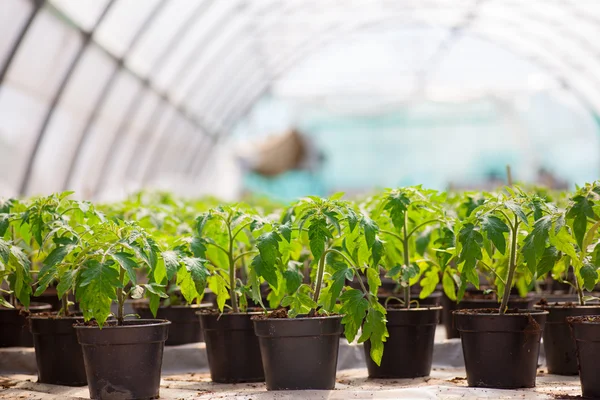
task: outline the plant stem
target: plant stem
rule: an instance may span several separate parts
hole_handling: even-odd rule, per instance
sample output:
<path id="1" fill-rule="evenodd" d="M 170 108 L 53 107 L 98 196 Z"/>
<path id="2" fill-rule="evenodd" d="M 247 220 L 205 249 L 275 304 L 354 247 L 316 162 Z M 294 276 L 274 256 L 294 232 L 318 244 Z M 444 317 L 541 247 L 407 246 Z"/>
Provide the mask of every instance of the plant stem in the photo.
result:
<path id="1" fill-rule="evenodd" d="M 69 316 L 70 314 L 68 308 L 68 294 L 66 293 L 62 296 L 61 300 L 62 304 L 62 312 L 64 316 Z"/>
<path id="2" fill-rule="evenodd" d="M 123 325 L 124 317 L 124 310 L 125 296 L 124 289 L 123 287 L 119 287 L 118 289 L 117 287 L 117 293 L 118 309 L 117 318 L 118 326 L 122 326 Z M 122 268 L 120 268 L 120 276 L 119 281 L 120 281 L 122 285 L 124 280 L 125 274 L 125 270 Z"/>
<path id="3" fill-rule="evenodd" d="M 585 304 L 584 298 L 583 291 L 579 283 L 576 272 L 575 271 L 575 267 L 573 266 L 575 285 L 574 284 L 579 302 L 579 305 L 584 306 Z"/>
<path id="4" fill-rule="evenodd" d="M 232 307 L 233 313 L 239 313 L 239 307 L 236 293 L 235 289 L 236 285 L 235 266 L 235 261 L 233 256 L 233 252 L 234 238 L 232 234 L 231 228 L 229 223 L 227 224 L 229 236 L 229 251 L 227 252 L 229 260 L 229 267 L 230 289 L 230 296 Z"/>
<path id="5" fill-rule="evenodd" d="M 439 222 L 439 219 L 433 219 L 424 222 L 420 224 L 414 228 L 408 233 L 407 237 L 409 237 L 411 236 L 420 228 L 434 222 Z"/>
<path id="6" fill-rule="evenodd" d="M 407 230 L 408 218 L 408 213 L 406 210 L 404 213 L 403 236 L 404 236 L 403 243 L 403 255 L 405 268 L 409 268 L 410 259 L 409 255 L 408 236 Z M 410 309 L 410 286 L 407 280 L 404 287 L 404 296 L 405 308 Z"/>
<path id="7" fill-rule="evenodd" d="M 324 251 L 319 260 L 317 274 L 317 279 L 315 284 L 315 288 L 313 298 L 314 302 L 317 303 L 320 295 L 321 286 L 324 273 L 325 258 L 328 251 Z M 313 308 L 308 315 L 314 315 L 315 310 Z"/>
<path id="8" fill-rule="evenodd" d="M 519 221 L 517 216 L 515 215 L 515 219 L 513 227 L 511 227 L 511 243 L 509 263 L 509 268 L 508 275 L 505 286 L 502 300 L 499 312 L 501 315 L 505 313 L 508 303 L 511 289 L 516 268 L 517 239 L 518 233 L 518 229 Z"/>

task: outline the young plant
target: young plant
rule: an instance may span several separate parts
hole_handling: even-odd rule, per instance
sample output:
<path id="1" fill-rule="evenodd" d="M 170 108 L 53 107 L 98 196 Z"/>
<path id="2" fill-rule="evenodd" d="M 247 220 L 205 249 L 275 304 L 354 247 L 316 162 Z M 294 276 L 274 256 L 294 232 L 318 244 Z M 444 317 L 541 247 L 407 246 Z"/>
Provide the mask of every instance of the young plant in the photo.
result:
<path id="1" fill-rule="evenodd" d="M 330 199 L 311 197 L 302 200 L 293 207 L 293 222 L 288 220 L 260 238 L 258 246 L 260 253 L 254 260 L 252 264 L 258 275 L 265 276 L 269 274 L 283 277 L 287 293 L 280 305 L 289 307 L 288 316 L 340 313 L 344 315 L 342 321 L 344 325 L 346 338 L 350 341 L 354 340 L 361 326 L 363 330 L 358 342 L 372 341 L 371 356 L 376 363 L 380 363 L 383 352 L 383 344 L 388 336 L 385 317 L 386 311 L 377 301 L 377 291 L 381 284 L 378 265 L 383 253 L 383 242 L 379 237 L 378 225 L 368 217 L 356 213 L 349 203 L 340 200 L 336 196 Z M 312 258 L 311 286 L 302 283 L 297 273 L 290 269 L 285 257 L 281 257 L 294 242 L 298 242 L 309 248 Z M 369 289 L 360 280 L 361 290 L 354 289 L 345 285 L 347 280 L 352 280 L 359 271 L 367 277 Z"/>
<path id="2" fill-rule="evenodd" d="M 600 182 L 588 183 L 587 185 L 577 190 L 571 198 L 566 209 L 566 221 L 571 234 L 568 234 L 566 227 L 559 232 L 561 248 L 564 257 L 563 271 L 568 272 L 569 266 L 572 266 L 575 276 L 574 284 L 580 305 L 584 305 L 587 300 L 595 299 L 595 297 L 584 295 L 583 288 L 591 292 L 599 281 L 598 269 L 600 265 Z"/>
<path id="3" fill-rule="evenodd" d="M 211 276 L 207 278 L 209 287 L 216 295 L 218 308 L 222 312 L 228 299 L 233 313 L 245 312 L 248 304 L 247 294 L 257 303 L 262 304 L 260 291 L 250 289 L 260 286 L 258 279 L 260 272 L 260 266 L 250 272 L 246 268 L 248 257 L 259 253 L 260 249 L 255 247 L 256 236 L 260 235 L 263 231 L 267 222 L 249 210 L 233 206 L 220 206 L 202 214 L 196 219 L 196 234 L 189 244 L 189 253 L 208 261 L 207 265 L 211 270 Z"/>
<path id="4" fill-rule="evenodd" d="M 381 234 L 387 236 L 384 261 L 388 276 L 398 281 L 403 290 L 403 297 L 401 301 L 405 308 L 410 308 L 411 302 L 411 285 L 420 282 L 423 287 L 419 298 L 425 298 L 433 292 L 440 279 L 440 272 L 443 273 L 451 257 L 451 251 L 454 245 L 452 226 L 441 204 L 444 197 L 433 190 L 426 190 L 419 187 L 408 187 L 399 189 L 385 191 L 373 200 L 371 216 L 379 225 Z"/>
<path id="5" fill-rule="evenodd" d="M 72 292 L 69 284 L 70 278 L 73 273 L 73 265 L 63 261 L 75 258 L 72 253 L 77 253 L 80 249 L 79 245 L 81 238 L 90 233 L 95 225 L 103 221 L 104 216 L 96 211 L 91 203 L 67 199 L 71 192 L 65 192 L 44 197 L 40 197 L 32 201 L 20 217 L 20 223 L 27 226 L 32 233 L 32 243 L 38 248 L 32 255 L 42 267 L 37 274 L 37 288 L 34 294 L 39 297 L 52 283 L 58 282 L 57 289 L 58 296 L 61 300 L 61 307 L 57 315 L 70 315 L 68 297 Z"/>
<path id="6" fill-rule="evenodd" d="M 528 194 L 516 187 L 512 188 L 506 187 L 506 192 L 491 196 L 471 212 L 470 216 L 456 223 L 457 262 L 460 279 L 458 299 L 463 297 L 468 281 L 479 288 L 479 270 L 494 274 L 497 293 L 502 300 L 499 309 L 500 315 L 506 312 L 511 287 L 516 284 L 525 287 L 548 272 L 560 258 L 560 252 L 563 247 L 565 217 L 553 206 L 537 196 Z"/>
<path id="7" fill-rule="evenodd" d="M 115 300 L 118 304 L 117 319 L 118 325 L 122 325 L 124 320 L 124 304 L 127 297 L 138 298 L 149 293 L 165 298 L 164 287 L 154 282 L 139 285 L 137 281 L 137 271 L 142 272 L 144 267 L 153 272 L 158 266 L 159 249 L 153 239 L 142 229 L 133 222 L 106 220 L 92 227 L 91 231 L 80 237 L 76 251 L 71 252 L 72 257 L 66 257 L 56 268 L 65 267 L 69 272 L 60 283 L 74 291 L 86 322 L 94 318 L 101 328 L 111 314 L 111 305 Z"/>

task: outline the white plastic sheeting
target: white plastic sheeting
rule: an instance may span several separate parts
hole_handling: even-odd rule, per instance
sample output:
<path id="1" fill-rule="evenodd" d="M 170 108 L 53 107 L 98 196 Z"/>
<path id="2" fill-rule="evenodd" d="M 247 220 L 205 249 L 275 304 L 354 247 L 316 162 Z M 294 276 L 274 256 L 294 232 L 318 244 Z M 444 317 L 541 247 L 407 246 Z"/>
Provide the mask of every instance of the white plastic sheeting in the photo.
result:
<path id="1" fill-rule="evenodd" d="M 214 169 L 215 143 L 228 144 L 226 137 L 265 94 L 286 93 L 318 107 L 332 94 L 345 98 L 346 110 L 368 104 L 406 103 L 422 99 L 454 102 L 457 98 L 505 95 L 494 75 L 508 71 L 509 82 L 519 82 L 524 72 L 518 65 L 526 61 L 540 70 L 536 72 L 574 97 L 581 108 L 595 114 L 600 107 L 600 45 L 593 39 L 600 36 L 600 2 L 591 0 L 151 0 L 1 0 L 0 5 L 0 190 L 3 195 L 28 194 L 74 188 L 82 197 L 98 197 L 131 191 L 143 186 L 182 181 L 190 194 L 216 191 L 199 178 L 203 169 Z M 492 66 L 486 79 L 473 86 L 468 73 L 453 70 L 448 76 L 439 73 L 453 56 L 476 60 L 489 54 L 473 45 L 464 46 L 462 55 L 452 51 L 464 41 L 475 37 L 511 53 Z M 326 86 L 305 80 L 282 86 L 302 64 L 316 78 L 324 70 L 311 62 L 321 50 L 339 48 L 370 36 L 383 52 L 366 55 L 357 50 L 349 60 L 333 59 L 326 69 L 333 73 Z M 344 80 L 347 66 L 369 59 L 378 67 L 365 70 L 359 80 Z M 412 38 L 412 47 L 398 40 L 398 36 Z M 224 186 L 240 184 L 235 176 Z M 462 92 L 455 89 L 466 78 Z M 385 51 L 391 43 L 392 53 Z"/>

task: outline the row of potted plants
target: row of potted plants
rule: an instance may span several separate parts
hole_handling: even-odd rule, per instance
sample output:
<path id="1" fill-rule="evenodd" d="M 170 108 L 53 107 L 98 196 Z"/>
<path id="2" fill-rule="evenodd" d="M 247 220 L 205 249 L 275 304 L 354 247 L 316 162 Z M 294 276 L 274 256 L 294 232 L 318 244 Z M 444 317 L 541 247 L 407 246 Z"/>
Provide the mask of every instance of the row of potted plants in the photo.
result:
<path id="1" fill-rule="evenodd" d="M 458 306 L 454 321 L 461 336 L 469 386 L 509 388 L 534 386 L 540 340 L 543 333 L 550 373 L 577 374 L 575 343 L 585 347 L 600 307 L 584 305 L 597 282 L 600 185 L 593 183 L 553 202 L 545 193 L 508 187 L 497 193 L 447 194 L 415 187 L 387 190 L 357 202 L 344 201 L 341 194 L 325 199 L 310 196 L 280 210 L 271 203 L 248 206 L 182 202 L 165 195 L 149 204 L 140 196 L 119 204 L 99 205 L 71 200 L 67 192 L 25 201 L 11 199 L 0 204 L 0 276 L 4 283 L 1 314 L 18 321 L 20 307 L 35 312 L 29 300 L 53 285 L 62 304 L 58 313 L 31 314 L 29 320 L 36 350 L 40 382 L 73 385 L 89 385 L 91 398 L 104 398 L 111 392 L 126 398 L 150 398 L 158 395 L 163 347 L 168 336 L 174 345 L 198 340 L 202 329 L 213 382 L 249 382 L 266 380 L 267 389 L 333 389 L 340 335 L 364 344 L 370 378 L 411 378 L 430 374 L 435 330 L 442 308 L 426 301 L 439 286 Z M 574 289 L 578 304 L 552 305 L 543 302 L 535 309 L 515 309 L 513 289 L 525 296 L 549 275 Z M 464 297 L 496 297 L 494 308 L 468 309 Z M 592 383 L 585 380 L 586 360 L 579 360 L 584 394 L 596 393 Z M 138 300 L 133 307 L 140 318 L 124 315 L 127 298 Z M 214 297 L 212 305 L 201 305 L 206 291 Z M 571 321 L 577 341 L 571 339 L 567 317 L 579 317 Z M 396 283 L 391 291 L 381 283 L 387 280 Z M 572 270 L 573 282 L 565 279 Z"/>

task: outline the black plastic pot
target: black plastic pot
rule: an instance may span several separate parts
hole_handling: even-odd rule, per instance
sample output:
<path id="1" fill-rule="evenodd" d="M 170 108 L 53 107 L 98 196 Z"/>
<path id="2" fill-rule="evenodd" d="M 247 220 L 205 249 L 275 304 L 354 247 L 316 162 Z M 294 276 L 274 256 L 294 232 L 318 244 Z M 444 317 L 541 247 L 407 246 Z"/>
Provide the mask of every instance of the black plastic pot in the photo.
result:
<path id="1" fill-rule="evenodd" d="M 571 331 L 566 317 L 596 315 L 600 315 L 600 305 L 577 306 L 551 305 L 536 305 L 535 308 L 545 310 L 549 312 L 543 334 L 543 341 L 548 373 L 560 375 L 578 375 L 578 370 L 575 341 L 572 338 Z"/>
<path id="2" fill-rule="evenodd" d="M 464 298 L 459 303 L 453 302 L 444 295 L 445 299 L 443 303 L 444 309 L 442 318 L 446 329 L 447 339 L 459 338 L 460 336 L 453 318 L 453 311 L 461 309 L 480 309 L 495 308 L 497 309 L 501 306 L 499 300 L 492 298 L 480 298 L 476 297 L 472 298 Z M 516 295 L 511 295 L 507 305 L 509 309 L 533 309 L 533 306 L 536 300 L 533 294 L 523 298 Z"/>
<path id="3" fill-rule="evenodd" d="M 160 381 L 164 344 L 168 336 L 169 321 L 159 320 L 125 320 L 123 326 L 111 326 L 105 325 L 101 330 L 96 326 L 75 326 L 79 343 L 82 345 L 86 374 L 89 386 L 90 395 L 91 399 L 113 400 L 130 399 L 153 399 L 159 396 Z"/>
<path id="4" fill-rule="evenodd" d="M 267 390 L 305 390 L 309 389 L 326 390 L 334 390 L 340 335 L 342 328 L 341 322 L 342 316 L 318 317 L 286 319 L 254 319 L 254 328 L 259 340 L 265 373 Z"/>
<path id="5" fill-rule="evenodd" d="M 506 389 L 535 387 L 535 383 L 540 342 L 548 312 L 540 310 L 514 310 L 502 315 L 498 314 L 497 309 L 482 309 L 478 310 L 458 310 L 454 312 L 454 319 L 461 336 L 468 385 L 472 387 L 482 387 Z"/>
<path id="6" fill-rule="evenodd" d="M 370 341 L 364 342 L 364 348 L 369 378 L 393 378 L 398 379 L 428 376 L 431 370 L 435 332 L 442 307 L 438 306 L 429 308 L 397 309 L 387 309 L 387 327 L 389 335 L 384 345 L 384 351 L 380 366 L 377 366 L 370 356 L 371 345 Z"/>
<path id="7" fill-rule="evenodd" d="M 33 337 L 29 329 L 29 324 L 27 319 L 28 315 L 27 311 L 20 312 L 24 309 L 22 307 L 12 308 L 8 308 L 0 307 L 0 347 L 33 347 Z M 29 309 L 30 314 L 50 311 L 52 307 L 50 304 L 40 303 L 31 303 Z"/>
<path id="8" fill-rule="evenodd" d="M 260 312 L 240 313 L 235 314 L 231 313 L 227 314 L 210 313 L 198 312 L 206 346 L 207 355 L 211 377 L 214 382 L 221 383 L 263 382 L 265 378 L 258 339 L 254 333 L 254 328 L 251 320 L 252 316 L 261 314 Z"/>
<path id="9" fill-rule="evenodd" d="M 170 321 L 171 325 L 169 328 L 169 336 L 164 345 L 171 346 L 193 343 L 204 342 L 201 327 L 198 321 L 197 312 L 203 308 L 212 308 L 212 304 L 194 304 L 192 305 L 161 307 L 158 308 L 156 318 Z M 146 302 L 139 302 L 132 305 L 135 312 L 143 319 L 150 319 L 154 318 Z"/>
<path id="10" fill-rule="evenodd" d="M 72 325 L 76 322 L 82 322 L 84 317 L 46 317 L 33 315 L 29 319 L 30 327 L 33 337 L 38 373 L 38 382 L 42 383 L 69 386 L 85 386 L 87 382 L 81 346 L 78 342 L 76 332 Z"/>
<path id="11" fill-rule="evenodd" d="M 572 330 L 572 334 L 576 344 L 578 365 L 583 397 L 590 398 L 600 398 L 600 369 L 598 369 L 598 361 L 600 358 L 600 318 L 596 317 L 567 317 Z"/>

